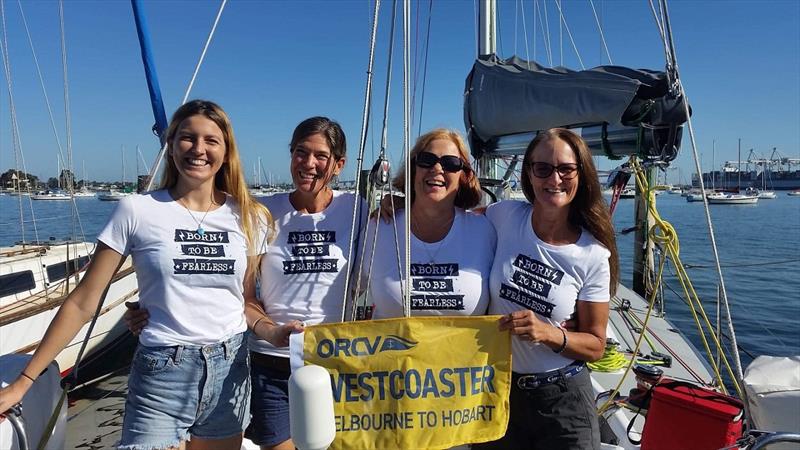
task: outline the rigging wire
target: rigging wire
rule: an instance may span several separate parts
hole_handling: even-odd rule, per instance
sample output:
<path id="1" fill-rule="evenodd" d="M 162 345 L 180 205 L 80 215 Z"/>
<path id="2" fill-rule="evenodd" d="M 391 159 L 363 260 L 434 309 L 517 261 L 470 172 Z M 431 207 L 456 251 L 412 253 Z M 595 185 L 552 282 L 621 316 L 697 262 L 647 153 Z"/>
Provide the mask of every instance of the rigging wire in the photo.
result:
<path id="1" fill-rule="evenodd" d="M 528 45 L 528 38 L 526 22 L 525 18 L 524 1 L 520 0 L 521 13 L 523 30 L 523 34 L 524 38 L 523 38 L 525 45 L 526 56 L 527 66 L 530 71 L 530 55 Z"/>
<path id="2" fill-rule="evenodd" d="M 75 226 L 77 221 L 79 226 L 81 239 L 83 242 L 84 250 L 89 252 L 89 244 L 86 242 L 85 235 L 74 195 L 74 171 L 72 141 L 71 118 L 68 75 L 67 53 L 66 46 L 66 35 L 64 21 L 64 16 L 63 1 L 59 0 L 59 13 L 63 82 L 65 124 L 67 157 L 66 164 L 69 176 L 67 180 L 68 187 L 67 190 L 70 193 L 72 238 L 73 241 L 77 240 L 77 234 Z M 67 291 L 69 288 L 69 276 L 67 279 Z M 61 179 L 61 172 L 56 175 Z M 74 248 L 77 254 L 77 244 Z M 69 258 L 67 258 L 66 264 L 69 264 Z M 59 152 L 62 150 L 59 146 Z"/>
<path id="3" fill-rule="evenodd" d="M 433 0 L 429 0 L 428 20 L 425 41 L 425 47 L 423 69 L 423 74 L 421 96 L 419 111 L 418 130 L 417 136 L 421 135 L 421 129 L 423 121 L 424 103 L 426 87 L 427 73 L 430 39 L 431 24 L 432 14 Z"/>
<path id="4" fill-rule="evenodd" d="M 14 149 L 14 156 L 18 179 L 17 186 L 17 192 L 19 192 L 20 175 L 25 176 L 25 181 L 27 181 L 28 172 L 25 161 L 22 143 L 16 111 L 16 105 L 14 100 L 10 58 L 9 57 L 8 46 L 7 27 L 5 17 L 4 1 L 0 0 L 0 16 L 2 16 L 3 34 L 2 46 L 0 47 L 9 96 L 9 103 L 11 123 L 12 141 L 12 145 Z M 23 245 L 26 241 L 25 236 L 25 228 L 23 224 L 24 219 L 23 196 L 18 195 L 18 204 L 21 234 Z M 28 194 L 28 205 L 33 223 L 34 239 L 35 243 L 39 243 L 39 237 L 38 228 L 35 221 L 36 216 L 33 206 L 33 201 Z M 31 192 L 30 182 L 26 182 L 26 189 L 29 195 Z M 18 171 L 21 162 L 22 172 Z M 40 276 L 44 277 L 43 270 Z"/>
<path id="5" fill-rule="evenodd" d="M 556 5 L 559 11 L 560 23 L 562 23 L 566 31 L 574 51 L 577 57 L 579 62 L 582 69 L 585 70 L 585 66 L 582 59 L 572 35 L 572 34 L 564 16 L 563 11 L 560 4 L 560 1 L 556 1 Z M 562 55 L 562 65 L 563 63 L 563 53 Z"/>
<path id="6" fill-rule="evenodd" d="M 559 11 L 560 16 L 559 19 L 559 47 L 560 59 L 559 65 L 562 66 L 564 65 L 563 48 L 563 22 L 564 24 L 563 18 L 561 15 L 561 0 L 554 0 L 554 4 L 555 3 Z"/>
<path id="7" fill-rule="evenodd" d="M 549 19 L 548 21 L 547 5 L 546 0 L 542 0 L 542 7 L 543 13 L 540 9 L 539 18 L 542 28 L 542 32 L 545 43 L 545 47 L 547 55 L 549 67 L 553 67 L 553 62 L 552 51 L 550 38 Z M 537 7 L 538 9 L 538 3 L 536 3 Z"/>
<path id="8" fill-rule="evenodd" d="M 228 0 L 222 0 L 213 24 L 191 78 L 180 105 L 185 104 L 191 92 L 192 88 L 200 69 L 215 32 L 223 11 Z M 151 190 L 155 175 L 158 171 L 167 148 L 167 143 L 165 142 L 162 146 L 148 175 L 148 182 L 145 190 Z"/>
<path id="9" fill-rule="evenodd" d="M 532 33 L 533 43 L 533 59 L 536 60 L 537 56 L 537 20 L 538 0 L 533 0 L 533 5 L 532 10 L 533 18 L 532 23 L 533 29 Z"/>
<path id="10" fill-rule="evenodd" d="M 514 5 L 515 6 L 514 13 L 514 33 L 513 46 L 514 50 L 513 51 L 513 55 L 517 55 L 518 30 L 518 26 L 519 4 L 521 0 L 517 0 Z"/>
<path id="11" fill-rule="evenodd" d="M 608 47 L 606 41 L 604 34 L 603 28 L 599 19 L 593 0 L 589 0 L 598 29 L 604 49 L 605 51 L 610 65 L 613 65 L 613 61 Z"/>
<path id="12" fill-rule="evenodd" d="M 668 49 L 668 54 L 671 55 L 671 69 L 674 70 L 676 88 L 677 92 L 682 94 L 687 100 L 683 102 L 687 119 L 687 124 L 697 173 L 702 173 L 699 164 L 699 156 L 697 151 L 694 130 L 689 109 L 689 103 L 678 74 L 678 67 L 669 19 L 666 1 L 664 0 L 662 4 L 663 21 L 665 34 L 669 38 L 664 40 Z M 734 349 L 738 347 L 732 320 L 727 292 L 720 264 L 719 254 L 717 250 L 716 241 L 707 200 L 703 195 L 703 201 L 707 224 L 712 244 L 712 248 L 719 281 L 722 299 L 732 343 Z M 737 373 L 736 374 L 738 380 L 743 380 L 743 372 L 740 358 L 738 352 L 734 351 L 732 356 Z M 700 187 L 703 192 L 706 191 L 702 177 L 699 177 Z"/>
<path id="13" fill-rule="evenodd" d="M 380 0 L 375 0 L 375 5 L 373 15 L 373 20 L 370 35 L 370 43 L 367 70 L 367 81 L 365 86 L 364 101 L 364 105 L 362 113 L 362 120 L 356 171 L 356 190 L 360 189 L 361 173 L 368 132 L 372 98 L 372 90 L 374 59 L 374 54 L 376 39 L 377 27 L 380 9 Z M 344 279 L 344 293 L 343 306 L 341 314 L 341 321 L 344 322 L 348 303 L 349 291 L 349 275 Z M 354 235 L 358 214 L 361 202 L 357 200 L 354 203 L 350 235 L 352 239 Z M 352 295 L 352 306 L 351 319 L 354 318 L 356 310 L 356 300 L 355 295 Z M 347 261 L 351 261 L 353 253 L 352 244 L 348 248 Z M 356 266 L 350 262 L 351 268 Z"/>
<path id="14" fill-rule="evenodd" d="M 403 5 L 403 98 L 403 108 L 404 112 L 403 121 L 403 145 L 404 159 L 407 170 L 405 170 L 405 184 L 406 188 L 405 205 L 406 211 L 408 212 L 405 216 L 405 230 L 410 230 L 411 205 L 410 200 L 411 198 L 410 191 L 413 187 L 410 177 L 410 127 L 411 123 L 410 116 L 409 87 L 410 57 L 410 23 L 409 18 L 410 0 L 404 0 Z M 403 307 L 404 317 L 410 317 L 411 313 L 410 307 L 411 277 L 410 267 L 411 263 L 410 232 L 407 232 L 405 242 L 405 286 Z"/>

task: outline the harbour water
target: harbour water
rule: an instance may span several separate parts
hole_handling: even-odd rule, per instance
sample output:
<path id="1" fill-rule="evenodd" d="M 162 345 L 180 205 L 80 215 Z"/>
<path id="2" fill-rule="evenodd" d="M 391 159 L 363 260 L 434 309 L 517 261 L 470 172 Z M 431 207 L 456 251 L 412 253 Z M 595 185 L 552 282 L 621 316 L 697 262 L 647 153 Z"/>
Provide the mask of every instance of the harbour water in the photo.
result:
<path id="1" fill-rule="evenodd" d="M 800 273 L 800 197 L 779 196 L 776 200 L 762 200 L 756 205 L 710 205 L 711 213 L 737 337 L 745 366 L 750 360 L 749 355 L 800 355 Z M 680 240 L 680 255 L 684 264 L 690 265 L 689 274 L 712 320 L 715 314 L 717 276 L 702 202 L 688 203 L 682 196 L 664 194 L 656 198 L 661 217 L 674 225 Z M 23 238 L 19 221 L 20 199 L 25 220 L 25 240 L 62 239 L 71 236 L 73 228 L 71 203 L 64 201 L 31 201 L 26 197 L 0 196 L 0 246 L 7 246 Z M 94 240 L 117 204 L 92 198 L 75 199 L 80 219 L 75 226 L 79 234 L 81 229 L 86 240 Z M 623 282 L 630 286 L 634 235 L 618 233 L 634 225 L 632 200 L 623 199 L 619 201 L 614 217 L 620 254 Z M 669 274 L 664 288 L 667 315 L 700 349 L 700 343 L 691 314 L 686 306 L 671 290 L 681 291 L 677 280 Z M 670 267 L 666 273 L 675 273 Z M 36 231 L 32 219 L 35 215 Z"/>

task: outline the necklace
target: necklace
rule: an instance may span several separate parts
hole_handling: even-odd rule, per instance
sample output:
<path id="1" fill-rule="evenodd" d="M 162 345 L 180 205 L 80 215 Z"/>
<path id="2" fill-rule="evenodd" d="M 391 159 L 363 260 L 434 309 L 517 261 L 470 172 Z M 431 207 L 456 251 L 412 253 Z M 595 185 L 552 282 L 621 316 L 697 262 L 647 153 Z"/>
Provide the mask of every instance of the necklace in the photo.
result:
<path id="1" fill-rule="evenodd" d="M 197 224 L 198 226 L 196 230 L 196 233 L 202 236 L 206 233 L 202 225 L 204 221 L 212 206 L 217 203 L 212 199 L 208 207 L 199 222 L 192 212 L 183 202 L 184 201 L 177 200 L 186 210 Z"/>
<path id="2" fill-rule="evenodd" d="M 432 252 L 428 247 L 434 243 L 425 242 L 417 236 L 417 240 L 421 243 L 423 248 L 428 256 L 429 260 L 428 265 L 433 266 L 436 262 L 436 257 L 441 249 L 443 245 L 444 241 L 449 233 L 450 226 L 452 225 L 454 218 L 453 216 L 452 218 L 443 224 L 449 229 L 446 234 L 438 241 L 434 251 Z M 419 232 L 419 227 L 416 223 L 416 221 L 412 220 L 412 227 Z M 412 233 L 415 231 L 412 228 Z M 416 237 L 417 233 L 414 233 Z"/>

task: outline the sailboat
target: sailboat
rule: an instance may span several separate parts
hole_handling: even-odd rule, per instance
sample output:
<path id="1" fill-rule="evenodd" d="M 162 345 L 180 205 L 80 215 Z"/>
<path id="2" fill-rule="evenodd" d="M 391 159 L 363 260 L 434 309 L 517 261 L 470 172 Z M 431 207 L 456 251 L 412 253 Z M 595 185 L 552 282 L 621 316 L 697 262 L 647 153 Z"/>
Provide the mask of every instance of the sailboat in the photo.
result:
<path id="1" fill-rule="evenodd" d="M 63 201 L 67 200 L 71 200 L 69 193 L 65 192 L 62 188 L 61 183 L 62 175 L 61 164 L 61 160 L 59 157 L 57 160 L 58 188 L 54 190 L 50 190 L 50 189 L 38 192 L 29 196 L 33 200 L 59 200 Z"/>
<path id="2" fill-rule="evenodd" d="M 707 202 L 710 204 L 747 205 L 757 204 L 759 197 L 757 193 L 749 192 L 741 193 L 741 166 L 740 168 L 736 169 L 738 180 L 737 187 L 739 192 L 734 193 L 724 192 L 715 192 L 707 195 Z M 739 159 L 741 159 L 741 139 L 738 139 L 738 145 Z M 739 165 L 741 165 L 741 161 L 739 161 Z"/>
<path id="3" fill-rule="evenodd" d="M 102 201 L 118 201 L 132 194 L 132 192 L 126 189 L 125 184 L 125 156 L 124 145 L 121 149 L 122 161 L 122 189 L 109 189 L 108 191 L 100 192 L 96 194 L 97 198 Z"/>
<path id="4" fill-rule="evenodd" d="M 35 218 L 35 210 L 29 198 L 20 196 L 17 200 L 19 204 L 21 240 L 13 245 L 0 247 L 0 356 L 0 380 L 7 383 L 16 378 L 21 368 L 19 361 L 23 360 L 39 346 L 46 329 L 67 297 L 75 288 L 84 274 L 95 248 L 95 244 L 86 242 L 78 233 L 76 224 L 72 236 L 66 240 L 41 239 Z M 125 311 L 124 302 L 138 299 L 138 286 L 129 257 L 113 279 L 105 296 L 105 301 L 97 312 L 96 321 L 83 327 L 76 338 L 71 341 L 42 379 L 41 383 L 56 381 L 55 388 L 41 385 L 36 388 L 58 395 L 62 389 L 57 384 L 61 376 L 76 372 L 76 364 L 80 360 L 85 362 L 103 356 L 105 351 L 128 333 L 120 318 Z M 30 409 L 48 415 L 42 419 L 26 421 L 30 429 L 42 432 L 53 408 L 49 405 L 46 414 L 40 391 L 31 395 Z M 15 448 L 18 443 L 8 431 L 6 422 L 0 424 L 0 448 Z M 16 125 L 17 109 L 13 95 L 9 95 L 12 124 Z M 11 89 L 11 71 L 8 63 L 9 54 L 5 53 L 3 66 Z M 19 144 L 19 130 L 15 129 L 14 138 L 15 151 L 22 155 Z M 71 148 L 68 144 L 65 168 L 70 170 Z M 72 203 L 73 223 L 77 222 L 77 206 Z M 45 448 L 63 448 L 63 444 L 56 443 Z M 28 209 L 31 219 L 21 213 Z M 26 167 L 16 169 L 26 174 Z M 61 62 L 66 64 L 66 55 Z"/>
<path id="5" fill-rule="evenodd" d="M 515 152 L 508 140 L 526 134 L 520 141 L 529 142 L 532 133 L 554 126 L 574 126 L 590 144 L 595 153 L 604 155 L 608 152 L 617 157 L 643 153 L 653 158 L 675 158 L 670 152 L 679 148 L 684 122 L 689 118 L 685 100 L 677 83 L 677 72 L 638 71 L 622 68 L 603 68 L 587 73 L 543 68 L 535 63 L 517 58 L 501 59 L 487 44 L 490 40 L 488 30 L 482 37 L 481 57 L 476 61 L 468 77 L 468 92 L 464 107 L 473 154 L 485 163 L 493 155 Z M 711 352 L 704 354 L 696 348 L 666 319 L 654 293 L 643 291 L 643 274 L 639 273 L 636 290 L 620 285 L 617 296 L 613 300 L 608 335 L 611 339 L 609 353 L 612 359 L 624 361 L 624 366 L 597 367 L 591 374 L 602 418 L 603 430 L 611 432 L 604 436 L 604 449 L 641 448 L 630 437 L 642 438 L 647 432 L 636 419 L 647 409 L 634 403 L 636 395 L 647 391 L 663 378 L 692 382 L 695 387 L 678 401 L 687 407 L 675 407 L 659 420 L 650 415 L 646 424 L 663 443 L 673 435 L 686 434 L 675 431 L 674 424 L 692 425 L 693 394 L 696 390 L 713 396 L 711 386 L 726 390 L 712 364 Z M 523 88 L 536 92 L 535 79 L 541 75 L 564 78 L 571 81 L 598 77 L 608 82 L 619 81 L 626 88 L 617 90 L 626 98 L 617 98 L 612 109 L 608 104 L 595 103 L 597 116 L 588 121 L 575 112 L 582 109 L 561 101 L 565 96 L 554 95 L 560 101 L 546 113 L 535 114 L 537 122 L 521 113 L 531 113 L 531 104 L 517 102 L 522 96 L 508 89 L 502 78 L 505 73 L 522 74 L 534 81 Z M 674 115 L 663 122 L 653 120 L 654 114 L 641 117 L 641 104 L 652 103 L 659 113 L 670 110 Z M 503 92 L 507 94 L 500 109 L 492 110 L 481 104 L 481 99 L 499 98 Z M 642 199 L 650 188 L 637 177 L 638 206 L 647 215 Z M 734 406 L 733 424 L 741 424 L 741 406 Z M 632 361 L 659 368 L 661 372 L 633 367 Z M 648 229 L 643 226 L 640 247 L 653 247 L 645 238 Z M 490 2 L 482 2 L 481 9 L 484 18 L 491 14 Z M 657 96 L 647 97 L 642 86 L 662 93 Z M 585 86 L 590 99 L 592 83 L 584 81 L 576 84 Z M 487 121 L 498 127 L 488 132 L 484 126 Z M 492 174 L 491 164 L 482 164 L 487 175 Z M 491 86 L 493 75 L 498 75 L 497 85 Z M 535 105 L 538 110 L 545 103 L 537 101 Z M 714 395 L 711 402 L 724 397 Z M 474 86 L 479 82 L 481 90 Z"/>

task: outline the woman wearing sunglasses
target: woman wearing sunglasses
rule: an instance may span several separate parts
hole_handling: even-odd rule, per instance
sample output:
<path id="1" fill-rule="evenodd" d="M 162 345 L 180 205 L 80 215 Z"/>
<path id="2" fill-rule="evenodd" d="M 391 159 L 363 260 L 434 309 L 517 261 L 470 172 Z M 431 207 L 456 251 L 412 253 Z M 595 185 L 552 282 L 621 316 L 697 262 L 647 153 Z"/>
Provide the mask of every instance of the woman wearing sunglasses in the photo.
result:
<path id="1" fill-rule="evenodd" d="M 495 249 L 496 237 L 494 230 L 486 217 L 466 210 L 479 204 L 481 193 L 477 179 L 469 164 L 465 143 L 458 133 L 447 129 L 437 129 L 420 136 L 410 154 L 410 190 L 405 187 L 405 166 L 394 180 L 394 186 L 411 197 L 411 315 L 484 315 L 489 302 L 488 277 Z M 375 219 L 370 222 L 366 236 L 366 260 L 370 259 L 374 247 L 373 264 L 362 264 L 362 285 L 369 276 L 369 298 L 373 303 L 373 318 L 403 317 L 403 299 L 399 266 L 405 267 L 405 256 L 398 259 L 397 254 L 406 238 L 403 228 L 405 210 L 398 209 L 392 224 Z"/>
<path id="2" fill-rule="evenodd" d="M 586 144 L 579 136 L 566 129 L 551 129 L 538 135 L 527 147 L 522 170 L 522 189 L 529 202 L 505 201 L 489 206 L 486 215 L 502 238 L 498 242 L 490 277 L 491 302 L 488 312 L 503 315 L 499 327 L 512 333 L 513 366 L 510 421 L 506 435 L 498 441 L 477 446 L 482 449 L 527 448 L 600 448 L 600 436 L 589 374 L 584 362 L 598 360 L 604 353 L 609 312 L 608 303 L 615 290 L 618 278 L 618 259 L 614 234 L 607 206 L 603 201 L 596 171 Z M 578 315 L 577 329 L 565 330 L 560 324 L 574 313 Z"/>

